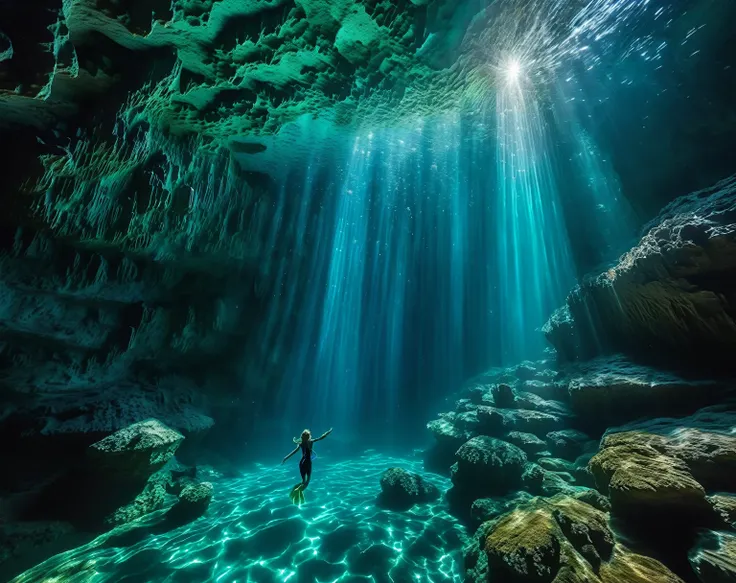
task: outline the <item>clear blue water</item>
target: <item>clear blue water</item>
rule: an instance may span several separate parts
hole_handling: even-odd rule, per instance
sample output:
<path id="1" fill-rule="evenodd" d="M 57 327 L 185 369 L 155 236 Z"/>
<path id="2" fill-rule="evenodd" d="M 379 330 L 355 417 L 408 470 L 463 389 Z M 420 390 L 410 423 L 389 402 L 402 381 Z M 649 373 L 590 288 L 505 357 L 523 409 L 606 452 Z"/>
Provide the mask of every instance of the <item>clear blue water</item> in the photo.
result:
<path id="1" fill-rule="evenodd" d="M 218 417 L 197 460 L 224 456 L 237 466 L 236 478 L 211 473 L 215 494 L 206 516 L 168 532 L 160 527 L 163 510 L 51 558 L 17 577 L 16 583 L 176 582 L 285 583 L 460 581 L 464 578 L 462 546 L 470 532 L 449 512 L 445 498 L 398 513 L 376 506 L 381 474 L 392 465 L 423 474 L 445 494 L 450 478 L 429 473 L 418 458 L 400 453 L 433 444 L 426 422 L 455 407 L 453 392 L 484 369 L 549 357 L 541 327 L 581 278 L 611 265 L 639 236 L 639 229 L 673 198 L 716 182 L 736 165 L 731 137 L 736 89 L 733 32 L 736 28 L 736 0 L 491 0 L 465 3 L 482 14 L 462 25 L 463 10 L 441 19 L 461 22 L 451 35 L 466 39 L 456 68 L 438 81 L 449 85 L 433 95 L 442 98 L 386 125 L 380 97 L 350 125 L 338 127 L 315 112 L 296 116 L 275 135 L 236 136 L 263 140 L 266 153 L 222 150 L 213 159 L 196 152 L 210 143 L 197 134 L 180 143 L 144 119 L 143 107 L 123 108 L 113 137 L 105 136 L 98 149 L 129 141 L 133 155 L 121 146 L 103 177 L 63 192 L 75 171 L 95 173 L 96 141 L 49 147 L 69 155 L 42 178 L 34 216 L 55 235 L 124 255 L 120 271 L 75 259 L 69 273 L 89 269 L 79 290 L 65 280 L 33 282 L 38 297 L 71 290 L 68 297 L 28 306 L 20 289 L 4 295 L 19 336 L 36 331 L 53 345 L 70 342 L 72 355 L 40 393 L 53 395 L 51 409 L 78 388 L 82 410 L 52 416 L 49 432 L 98 432 L 117 413 L 116 400 L 131 399 L 133 414 L 163 411 L 175 424 Z M 147 306 L 143 291 L 126 289 L 103 300 L 117 306 L 109 312 L 91 302 L 109 281 L 139 277 L 121 239 L 153 266 L 221 259 L 238 290 L 217 290 L 201 312 L 182 306 Z M 281 458 L 303 427 L 336 429 L 320 452 L 303 507 L 292 506 L 287 494 L 298 478 L 295 459 L 285 467 L 244 463 Z M 136 209 L 121 235 L 113 228 L 121 216 L 115 197 L 129 202 L 135 167 L 145 165 L 160 157 L 138 177 L 167 211 L 174 192 L 185 192 L 179 217 Z M 193 389 L 167 377 L 194 354 L 207 367 L 225 352 L 234 367 Z M 133 94 L 130 103 L 151 105 L 179 87 L 181 70 L 177 68 Z M 117 382 L 145 371 L 135 399 Z M 147 378 L 151 344 L 163 353 L 161 368 Z M 262 191 L 245 184 L 244 169 L 253 170 L 267 186 Z M 130 316 L 116 304 L 126 293 L 137 297 Z M 21 401 L 32 400 L 39 385 L 33 371 Z M 360 71 L 353 90 L 373 91 Z M 87 358 L 86 349 L 99 341 L 101 354 Z M 103 384 L 103 399 L 84 400 Z M 281 10 L 268 11 L 275 31 Z M 51 316 L 55 308 L 68 318 L 59 324 Z M 108 339 L 121 343 L 105 355 Z M 58 365 L 41 350 L 43 364 Z"/>
<path id="2" fill-rule="evenodd" d="M 159 513 L 105 534 L 86 545 L 57 555 L 14 579 L 14 583 L 114 583 L 161 582 L 278 583 L 377 583 L 401 581 L 461 581 L 462 543 L 466 535 L 464 527 L 448 513 L 444 499 L 400 513 L 381 509 L 376 504 L 381 473 L 388 467 L 401 467 L 411 471 L 422 471 L 422 462 L 367 451 L 347 461 L 334 462 L 320 455 L 314 461 L 314 477 L 305 493 L 306 503 L 298 508 L 288 498 L 289 487 L 300 480 L 294 459 L 284 466 L 257 465 L 253 470 L 234 478 L 211 477 L 216 492 L 205 517 L 169 532 L 158 533 Z M 444 492 L 450 486 L 449 479 L 429 474 L 427 478 Z"/>

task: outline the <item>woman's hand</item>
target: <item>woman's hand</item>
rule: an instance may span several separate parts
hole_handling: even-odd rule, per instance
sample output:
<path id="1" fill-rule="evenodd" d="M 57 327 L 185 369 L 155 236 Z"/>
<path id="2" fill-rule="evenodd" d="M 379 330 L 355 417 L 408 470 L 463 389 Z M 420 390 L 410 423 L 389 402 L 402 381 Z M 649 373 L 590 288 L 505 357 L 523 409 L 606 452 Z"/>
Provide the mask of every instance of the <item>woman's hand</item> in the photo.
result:
<path id="1" fill-rule="evenodd" d="M 325 435 L 329 435 L 333 430 L 331 427 L 325 434 Z"/>
<path id="2" fill-rule="evenodd" d="M 287 458 L 283 458 L 281 462 L 281 466 L 282 465 L 285 463 L 286 459 Z"/>

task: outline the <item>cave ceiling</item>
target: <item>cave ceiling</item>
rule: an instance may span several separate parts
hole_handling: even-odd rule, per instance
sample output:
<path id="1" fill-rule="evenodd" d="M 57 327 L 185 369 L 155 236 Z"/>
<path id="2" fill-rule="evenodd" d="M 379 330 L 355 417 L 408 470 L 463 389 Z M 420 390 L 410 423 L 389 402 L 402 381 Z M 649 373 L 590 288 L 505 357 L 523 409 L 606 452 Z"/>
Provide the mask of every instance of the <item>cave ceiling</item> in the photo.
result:
<path id="1" fill-rule="evenodd" d="M 504 2 L 401 0 L 173 0 L 45 0 L 32 6 L 9 0 L 0 6 L 0 126 L 29 126 L 41 130 L 91 107 L 117 91 L 126 96 L 119 109 L 175 136 L 199 135 L 205 147 L 214 151 L 224 146 L 243 159 L 273 149 L 275 135 L 290 136 L 284 127 L 302 117 L 319 118 L 334 128 L 411 123 L 426 116 L 459 109 L 470 111 L 483 105 L 493 81 L 489 48 L 512 36 L 518 43 L 518 31 L 510 31 L 497 16 L 506 9 L 519 11 L 518 3 Z M 577 10 L 578 2 L 568 2 L 568 10 Z"/>
<path id="2" fill-rule="evenodd" d="M 115 132 L 110 120 L 122 118 L 125 128 L 154 127 L 165 137 L 196 138 L 196 149 L 213 152 L 229 150 L 244 168 L 268 172 L 269 164 L 312 151 L 318 134 L 323 148 L 329 147 L 323 136 L 354 135 L 355 129 L 421 125 L 423 120 L 446 113 L 480 114 L 493 103 L 500 67 L 510 54 L 532 64 L 536 88 L 553 79 L 561 66 L 582 62 L 586 69 L 601 65 L 603 53 L 621 58 L 633 50 L 644 51 L 647 42 L 659 45 L 661 39 L 646 38 L 636 13 L 646 4 L 581 0 L 126 0 L 3 0 L 0 4 L 0 129 L 31 128 L 47 139 L 49 131 L 73 143 L 83 132 L 97 131 L 97 139 L 108 139 Z M 691 29 L 706 1 L 691 0 L 687 10 L 670 10 L 667 25 L 672 34 Z M 675 55 L 678 71 L 685 75 L 692 65 Z M 626 34 L 610 35 L 615 26 Z M 309 120 L 308 128 L 295 122 Z"/>

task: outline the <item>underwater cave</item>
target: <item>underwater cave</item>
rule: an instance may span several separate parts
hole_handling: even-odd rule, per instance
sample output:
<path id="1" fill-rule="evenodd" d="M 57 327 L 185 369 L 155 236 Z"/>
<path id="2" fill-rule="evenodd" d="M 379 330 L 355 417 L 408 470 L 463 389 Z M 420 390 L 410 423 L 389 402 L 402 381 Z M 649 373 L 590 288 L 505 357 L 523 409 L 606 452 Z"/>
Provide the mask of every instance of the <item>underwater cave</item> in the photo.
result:
<path id="1" fill-rule="evenodd" d="M 0 2 L 0 439 L 0 580 L 16 583 L 287 583 L 736 583 L 736 2 L 727 0 L 4 0 Z"/>

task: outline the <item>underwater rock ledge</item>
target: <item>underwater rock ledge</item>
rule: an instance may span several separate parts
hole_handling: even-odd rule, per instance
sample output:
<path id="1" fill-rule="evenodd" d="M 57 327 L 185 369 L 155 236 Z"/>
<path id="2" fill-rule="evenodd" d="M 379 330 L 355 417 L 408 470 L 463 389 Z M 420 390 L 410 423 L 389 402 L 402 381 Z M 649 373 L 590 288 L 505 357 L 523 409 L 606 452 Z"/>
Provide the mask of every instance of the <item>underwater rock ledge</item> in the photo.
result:
<path id="1" fill-rule="evenodd" d="M 670 371 L 637 364 L 620 354 L 564 364 L 552 360 L 522 363 L 512 367 L 491 369 L 468 381 L 456 395 L 455 407 L 427 425 L 436 442 L 426 453 L 425 464 L 439 472 L 451 474 L 453 487 L 446 493 L 451 512 L 477 531 L 465 550 L 466 581 L 506 580 L 511 581 L 604 581 L 628 583 L 693 581 L 700 564 L 687 560 L 700 530 L 732 531 L 736 514 L 736 439 L 731 433 L 736 424 L 735 382 L 702 378 L 685 379 Z M 578 521 L 592 527 L 597 520 L 610 539 L 603 555 L 593 539 L 599 535 L 567 522 L 559 508 L 597 517 Z M 697 561 L 712 560 L 712 551 L 707 551 Z"/>
<path id="2" fill-rule="evenodd" d="M 711 187 L 673 201 L 644 229 L 644 235 L 638 244 L 619 258 L 617 264 L 601 274 L 587 278 L 571 292 L 565 305 L 555 312 L 542 329 L 562 360 L 587 359 L 604 353 L 621 352 L 644 361 L 675 362 L 694 365 L 705 363 L 727 370 L 732 370 L 732 360 L 736 345 L 736 296 L 733 291 L 736 280 L 736 175 Z"/>

